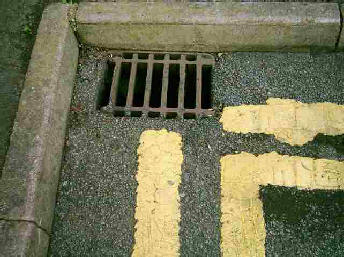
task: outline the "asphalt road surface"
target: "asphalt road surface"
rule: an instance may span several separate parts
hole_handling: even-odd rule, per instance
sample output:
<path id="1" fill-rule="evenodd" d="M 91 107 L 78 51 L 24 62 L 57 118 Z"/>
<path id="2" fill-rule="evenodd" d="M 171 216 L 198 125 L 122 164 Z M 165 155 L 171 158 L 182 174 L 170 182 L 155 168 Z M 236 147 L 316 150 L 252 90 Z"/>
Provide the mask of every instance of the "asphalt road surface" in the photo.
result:
<path id="1" fill-rule="evenodd" d="M 268 98 L 294 99 L 304 103 L 329 102 L 339 104 L 344 104 L 344 55 L 339 53 L 321 54 L 259 53 L 235 53 L 216 56 L 216 63 L 212 76 L 212 92 L 213 106 L 217 111 L 217 116 L 195 120 L 183 120 L 158 118 L 114 117 L 95 109 L 97 94 L 104 72 L 102 63 L 108 54 L 83 48 L 73 98 L 57 200 L 49 256 L 130 256 L 135 246 L 135 211 L 137 203 L 137 192 L 138 149 L 142 133 L 147 130 L 165 130 L 178 133 L 182 139 L 183 164 L 179 189 L 180 206 L 179 241 L 178 251 L 181 256 L 221 256 L 221 176 L 220 157 L 248 152 L 257 156 L 274 151 L 281 155 L 305 157 L 344 161 L 344 136 L 328 136 L 319 134 L 314 140 L 301 146 L 292 146 L 278 140 L 272 135 L 262 134 L 225 132 L 219 120 L 222 108 L 226 106 L 239 106 L 245 104 L 264 104 Z M 336 190 L 303 190 L 293 187 L 265 185 L 259 188 L 259 197 L 262 202 L 266 234 L 265 245 L 265 256 L 344 256 L 344 192 Z"/>

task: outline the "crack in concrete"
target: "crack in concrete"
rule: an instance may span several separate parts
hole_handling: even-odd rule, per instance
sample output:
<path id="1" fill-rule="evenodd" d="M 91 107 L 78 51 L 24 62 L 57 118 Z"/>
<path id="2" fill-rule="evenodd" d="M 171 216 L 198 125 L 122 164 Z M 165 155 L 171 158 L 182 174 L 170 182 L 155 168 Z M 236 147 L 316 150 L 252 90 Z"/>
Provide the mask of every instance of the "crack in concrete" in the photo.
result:
<path id="1" fill-rule="evenodd" d="M 21 219 L 10 219 L 0 218 L 0 221 L 13 222 L 24 222 L 31 223 L 39 229 L 43 231 L 48 237 L 50 237 L 50 233 L 46 229 L 39 225 L 36 221 Z"/>
<path id="2" fill-rule="evenodd" d="M 338 48 L 341 37 L 343 26 L 343 17 L 341 9 L 341 5 L 342 4 L 338 3 L 339 12 L 340 16 L 340 25 L 339 34 L 337 38 L 335 46 L 335 50 L 338 50 Z"/>

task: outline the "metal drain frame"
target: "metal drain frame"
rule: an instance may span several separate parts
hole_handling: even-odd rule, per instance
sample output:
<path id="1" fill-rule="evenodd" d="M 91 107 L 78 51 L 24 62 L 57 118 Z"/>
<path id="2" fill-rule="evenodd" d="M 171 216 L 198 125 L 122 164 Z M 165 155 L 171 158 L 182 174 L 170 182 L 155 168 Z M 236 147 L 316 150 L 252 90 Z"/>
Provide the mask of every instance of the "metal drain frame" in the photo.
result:
<path id="1" fill-rule="evenodd" d="M 140 52 L 131 53 L 133 58 L 127 58 L 125 54 L 111 58 L 109 61 L 115 63 L 115 65 L 111 87 L 109 103 L 107 106 L 101 108 L 101 111 L 114 113 L 117 112 L 123 112 L 125 116 L 133 116 L 132 112 L 142 112 L 142 116 L 149 116 L 149 113 L 154 113 L 156 117 L 162 116 L 166 118 L 171 114 L 175 114 L 179 118 L 183 118 L 184 114 L 192 116 L 195 115 L 195 118 L 207 116 L 211 116 L 215 113 L 213 109 L 202 109 L 202 66 L 205 65 L 213 67 L 215 63 L 215 59 L 211 54 L 199 53 L 184 53 Z M 185 69 L 187 64 L 192 64 L 196 66 L 196 103 L 195 108 L 190 109 L 184 108 Z M 179 64 L 180 72 L 180 78 L 178 92 L 178 107 L 167 107 L 168 80 L 169 78 L 169 64 Z M 134 88 L 138 63 L 147 63 L 147 73 L 145 87 L 143 106 L 138 107 L 133 106 Z M 162 90 L 161 93 L 161 103 L 160 107 L 153 107 L 149 106 L 152 88 L 153 64 L 163 64 Z M 117 95 L 122 63 L 131 63 L 130 77 L 128 90 L 125 107 L 116 105 Z M 139 54 L 147 54 L 149 58 L 139 58 Z M 169 58 L 176 55 L 180 55 L 180 59 Z M 163 56 L 163 58 L 155 59 L 154 55 Z"/>

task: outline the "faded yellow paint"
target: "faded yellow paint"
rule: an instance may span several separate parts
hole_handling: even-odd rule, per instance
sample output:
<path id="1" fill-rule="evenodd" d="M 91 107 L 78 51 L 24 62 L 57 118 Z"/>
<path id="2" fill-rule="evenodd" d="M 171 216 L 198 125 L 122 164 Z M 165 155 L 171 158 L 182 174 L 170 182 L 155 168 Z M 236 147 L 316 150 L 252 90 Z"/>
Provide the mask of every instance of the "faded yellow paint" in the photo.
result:
<path id="1" fill-rule="evenodd" d="M 221 220 L 222 225 L 221 230 L 221 248 L 224 257 L 229 256 L 265 256 L 265 228 L 263 214 L 262 204 L 259 198 L 259 186 L 268 184 L 292 187 L 297 187 L 301 189 L 344 189 L 344 162 L 324 159 L 319 159 L 315 160 L 307 157 L 285 156 L 274 152 L 257 156 L 246 153 L 234 155 L 228 155 L 221 158 L 221 209 L 222 213 Z"/>
<path id="2" fill-rule="evenodd" d="M 267 100 L 267 105 L 245 105 L 229 107 L 225 107 L 220 121 L 223 125 L 223 129 L 230 132 L 243 133 L 260 133 L 273 134 L 279 140 L 294 145 L 302 145 L 312 140 L 319 132 L 328 135 L 337 135 L 344 134 L 344 105 L 339 105 L 332 103 L 315 103 L 307 104 L 288 99 L 271 98 Z"/>
<path id="3" fill-rule="evenodd" d="M 153 130 L 149 130 L 142 133 L 138 150 L 138 169 L 136 178 L 138 183 L 137 194 L 137 204 L 135 216 L 136 220 L 135 243 L 132 256 L 178 256 L 179 246 L 179 230 L 180 212 L 178 188 L 181 181 L 181 166 L 183 161 L 181 136 L 177 133 L 171 132 L 164 130 L 157 131 Z"/>

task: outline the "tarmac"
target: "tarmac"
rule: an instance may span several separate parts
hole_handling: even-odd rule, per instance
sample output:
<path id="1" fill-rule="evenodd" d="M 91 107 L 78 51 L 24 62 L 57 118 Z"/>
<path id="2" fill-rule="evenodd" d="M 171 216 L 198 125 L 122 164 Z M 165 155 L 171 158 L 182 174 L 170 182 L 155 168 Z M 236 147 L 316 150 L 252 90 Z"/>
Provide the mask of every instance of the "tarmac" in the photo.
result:
<path id="1" fill-rule="evenodd" d="M 343 136 L 333 136 L 319 135 L 312 141 L 302 146 L 291 146 L 275 139 L 273 135 L 257 134 L 238 134 L 223 131 L 218 117 L 223 106 L 247 104 L 264 104 L 268 97 L 292 98 L 306 103 L 317 102 L 329 102 L 344 104 L 344 70 L 340 68 L 344 57 L 341 53 L 320 54 L 260 53 L 234 53 L 217 56 L 212 78 L 212 92 L 214 107 L 217 111 L 216 117 L 194 120 L 181 120 L 156 118 L 116 117 L 102 113 L 95 107 L 99 87 L 102 82 L 103 64 L 108 53 L 89 49 L 83 49 L 80 56 L 78 73 L 72 103 L 67 137 L 56 206 L 49 256 L 129 256 L 133 251 L 137 183 L 135 177 L 137 169 L 137 150 L 141 133 L 148 129 L 165 129 L 182 134 L 184 161 L 182 168 L 182 179 L 179 189 L 181 216 L 179 236 L 181 256 L 220 256 L 220 229 L 221 197 L 219 159 L 225 155 L 246 152 L 258 155 L 275 151 L 279 154 L 337 160 L 344 161 Z M 266 256 L 344 256 L 343 236 L 341 232 L 344 222 L 342 217 L 344 192 L 329 190 L 302 190 L 277 186 L 262 186 L 259 193 L 263 203 L 266 232 L 266 241 L 265 246 Z"/>

